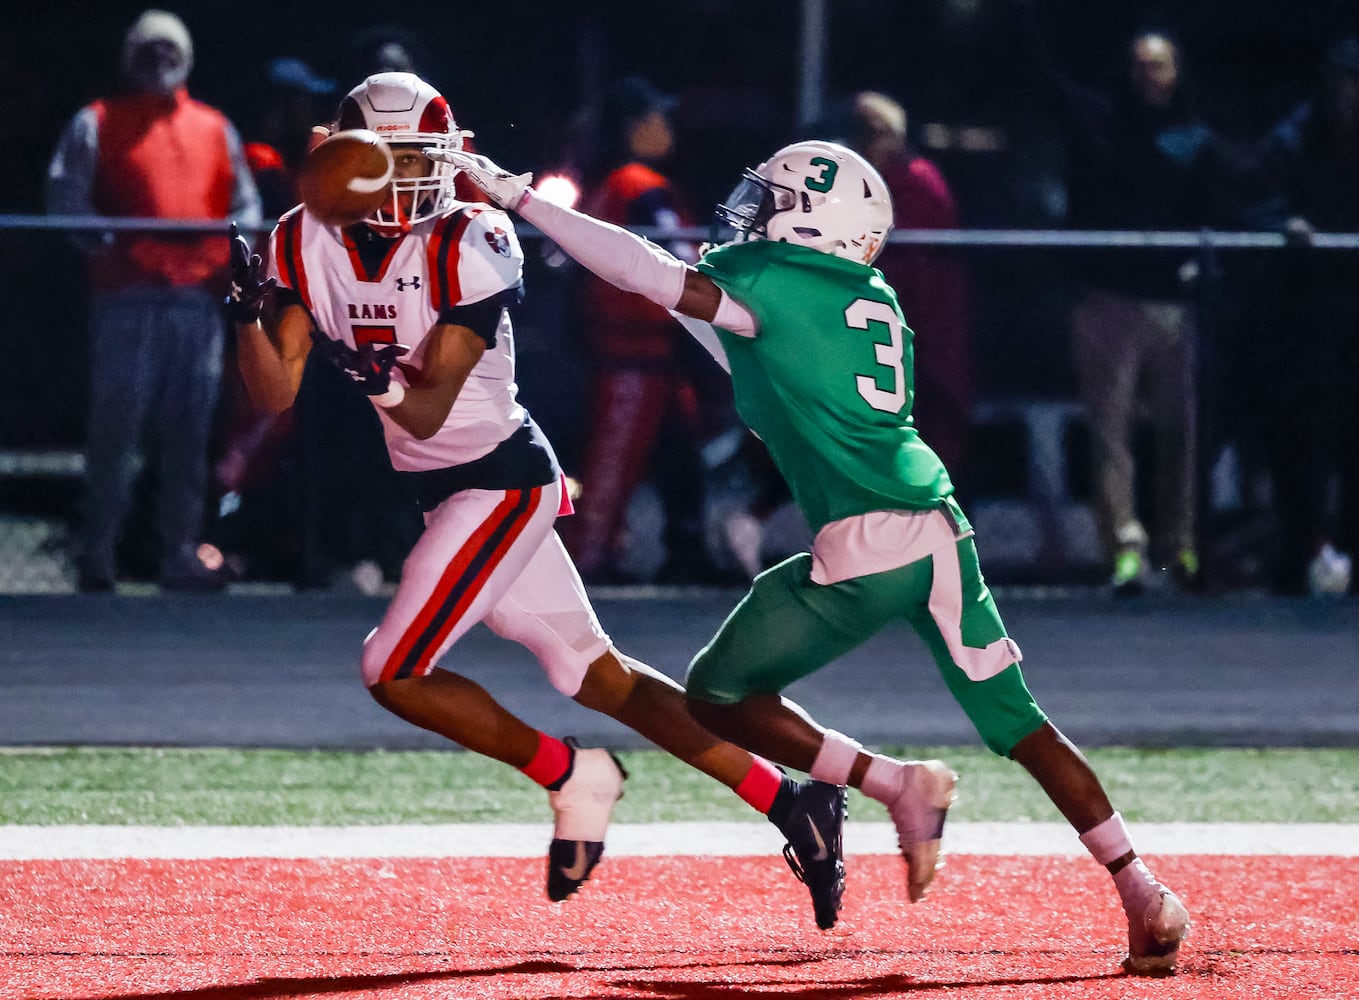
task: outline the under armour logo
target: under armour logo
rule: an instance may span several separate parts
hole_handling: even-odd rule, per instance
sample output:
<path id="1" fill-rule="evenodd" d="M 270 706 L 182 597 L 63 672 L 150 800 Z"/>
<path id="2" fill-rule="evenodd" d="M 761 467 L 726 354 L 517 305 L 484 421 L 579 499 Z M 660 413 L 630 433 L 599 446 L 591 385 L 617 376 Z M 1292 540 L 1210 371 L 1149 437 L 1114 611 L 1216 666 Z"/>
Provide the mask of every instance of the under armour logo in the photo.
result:
<path id="1" fill-rule="evenodd" d="M 404 291 L 408 287 L 418 290 L 421 286 L 421 278 L 417 275 L 408 279 L 399 277 L 395 279 L 398 291 Z"/>

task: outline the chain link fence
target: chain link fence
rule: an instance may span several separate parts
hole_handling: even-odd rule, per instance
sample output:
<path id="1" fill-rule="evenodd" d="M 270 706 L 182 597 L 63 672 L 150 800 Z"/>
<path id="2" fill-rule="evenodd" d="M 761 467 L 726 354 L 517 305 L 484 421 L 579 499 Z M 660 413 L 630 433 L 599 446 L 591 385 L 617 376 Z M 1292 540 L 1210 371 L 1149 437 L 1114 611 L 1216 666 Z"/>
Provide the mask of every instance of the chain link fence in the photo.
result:
<path id="1" fill-rule="evenodd" d="M 1231 317 L 1211 304 L 1224 256 L 1232 252 L 1266 262 L 1284 241 L 1270 233 L 1090 233 L 1055 231 L 914 231 L 893 233 L 892 241 L 950 246 L 963 256 L 971 276 L 976 397 L 969 459 L 959 477 L 964 504 L 986 542 L 987 573 L 994 578 L 1034 582 L 1087 581 L 1103 571 L 1091 506 L 1090 445 L 1070 377 L 1065 327 L 1069 293 L 1059 261 L 1094 246 L 1183 254 L 1200 272 L 1202 333 L 1210 346 Z M 311 365 L 295 408 L 281 419 L 265 420 L 250 412 L 228 357 L 213 451 L 204 541 L 221 553 L 240 582 L 306 587 L 356 586 L 370 592 L 392 585 L 421 524 L 390 467 L 370 407 L 327 369 Z M 221 229 L 219 224 L 0 216 L 0 264 L 8 278 L 0 289 L 6 319 L 4 389 L 0 396 L 0 593 L 64 593 L 75 589 L 74 563 L 81 522 L 89 376 L 84 263 L 71 235 L 123 228 Z M 553 441 L 569 473 L 579 461 L 586 431 L 588 371 L 574 302 L 578 272 L 525 226 L 527 300 L 516 330 L 521 396 Z M 730 413 L 721 414 L 708 445 L 710 546 L 717 564 L 735 566 L 723 530 L 724 519 L 749 503 L 754 484 L 740 460 L 742 430 Z M 144 467 L 120 554 L 124 582 L 155 580 L 154 464 Z M 635 496 L 628 513 L 632 570 L 645 579 L 660 562 L 659 497 L 650 485 Z M 1233 484 L 1223 485 L 1223 440 L 1214 425 L 1218 400 L 1206 392 L 1208 443 L 1201 476 L 1206 505 L 1231 505 Z M 796 550 L 809 540 L 796 512 L 785 508 L 768 523 L 770 555 Z M 1359 237 L 1320 234 L 1313 253 L 1359 249 Z M 706 230 L 679 235 L 702 241 Z"/>
<path id="2" fill-rule="evenodd" d="M 370 592 L 395 582 L 403 559 L 423 525 L 391 467 L 371 407 L 325 365 L 309 362 L 296 405 L 280 419 L 263 418 L 251 410 L 231 357 L 226 358 L 211 452 L 203 555 L 225 558 L 234 580 L 308 588 L 350 583 Z M 90 375 L 88 328 L 90 302 L 84 256 L 77 244 L 120 230 L 225 232 L 220 222 L 0 216 L 0 264 L 8 278 L 0 287 L 5 316 L 5 388 L 0 394 L 0 594 L 73 592 L 85 498 L 84 481 Z M 569 452 L 578 440 L 584 369 L 568 340 L 572 276 L 531 252 L 527 284 L 533 289 L 517 330 L 522 392 L 540 422 L 556 431 L 558 448 Z M 159 547 L 155 526 L 156 476 L 155 447 L 147 447 L 118 555 L 121 584 L 150 584 L 156 579 Z"/>

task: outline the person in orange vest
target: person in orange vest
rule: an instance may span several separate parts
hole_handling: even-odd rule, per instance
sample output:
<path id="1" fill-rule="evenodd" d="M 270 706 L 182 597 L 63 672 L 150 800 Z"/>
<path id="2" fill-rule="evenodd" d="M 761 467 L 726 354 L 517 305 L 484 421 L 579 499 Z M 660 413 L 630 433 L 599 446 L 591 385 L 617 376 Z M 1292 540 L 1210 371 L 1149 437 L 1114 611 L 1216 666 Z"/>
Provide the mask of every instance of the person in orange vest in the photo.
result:
<path id="1" fill-rule="evenodd" d="M 681 326 L 663 309 L 639 295 L 623 291 L 588 274 L 581 287 L 582 323 L 592 362 L 589 422 L 580 479 L 582 487 L 577 516 L 563 536 L 585 580 L 592 582 L 620 582 L 628 577 L 622 567 L 627 509 L 635 491 L 651 472 L 656 474 L 664 518 L 665 563 L 659 575 L 666 582 L 705 582 L 715 575 L 704 541 L 705 477 L 689 341 Z M 675 230 L 692 223 L 679 191 L 661 169 L 674 153 L 675 136 L 670 117 L 676 101 L 642 77 L 630 77 L 616 84 L 607 97 L 601 131 L 615 165 L 584 200 L 584 211 L 621 226 Z M 694 247 L 667 241 L 680 256 L 694 256 Z"/>
<path id="2" fill-rule="evenodd" d="M 88 244 L 91 288 L 89 431 L 86 458 L 87 499 L 77 585 L 86 592 L 111 591 L 118 576 L 118 547 L 143 459 L 142 441 L 152 442 L 158 483 L 159 584 L 170 589 L 219 590 L 226 576 L 198 556 L 204 517 L 209 442 L 222 371 L 225 323 L 220 304 L 227 285 L 229 241 L 222 235 L 156 231 L 121 231 Z M 120 63 L 123 88 L 78 110 L 61 136 L 48 170 L 47 210 L 52 214 L 195 220 L 234 218 L 247 228 L 261 222 L 261 203 L 236 129 L 222 112 L 190 97 L 185 85 L 194 61 L 191 37 L 181 18 L 163 10 L 146 10 L 125 34 Z"/>

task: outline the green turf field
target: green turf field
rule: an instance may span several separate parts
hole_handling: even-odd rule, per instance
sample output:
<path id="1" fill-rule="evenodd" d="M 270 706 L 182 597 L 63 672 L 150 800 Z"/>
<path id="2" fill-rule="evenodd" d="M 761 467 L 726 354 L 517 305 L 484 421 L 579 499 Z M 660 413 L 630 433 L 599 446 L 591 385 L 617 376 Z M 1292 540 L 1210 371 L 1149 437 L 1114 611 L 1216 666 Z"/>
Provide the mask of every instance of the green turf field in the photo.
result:
<path id="1" fill-rule="evenodd" d="M 510 768 L 464 752 L 342 752 L 210 749 L 55 748 L 0 750 L 0 824 L 276 825 L 483 822 L 535 822 L 550 818 L 544 793 Z M 1300 750 L 1144 750 L 1105 748 L 1087 753 L 1119 809 L 1132 822 L 1359 822 L 1359 749 Z M 667 755 L 646 751 L 620 754 L 631 776 L 614 818 L 618 822 L 756 820 L 755 815 L 736 797 Z M 1060 817 L 1020 767 L 975 748 L 913 747 L 893 750 L 914 757 L 941 756 L 961 774 L 960 798 L 950 818 L 968 821 L 1057 821 Z M 854 820 L 886 821 L 883 807 L 853 792 L 849 812 Z"/>

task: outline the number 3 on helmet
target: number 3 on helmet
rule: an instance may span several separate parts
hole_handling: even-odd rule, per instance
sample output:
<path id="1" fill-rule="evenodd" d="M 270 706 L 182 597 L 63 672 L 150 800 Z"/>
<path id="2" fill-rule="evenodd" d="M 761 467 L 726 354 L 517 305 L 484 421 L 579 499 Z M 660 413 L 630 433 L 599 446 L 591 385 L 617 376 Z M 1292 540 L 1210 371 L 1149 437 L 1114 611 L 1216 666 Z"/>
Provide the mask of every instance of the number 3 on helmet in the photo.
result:
<path id="1" fill-rule="evenodd" d="M 378 134 L 392 147 L 463 149 L 463 138 L 473 134 L 459 128 L 445 99 L 435 88 L 414 74 L 405 72 L 384 72 L 369 76 L 341 101 L 336 126 L 339 130 L 368 129 Z M 364 222 L 379 229 L 400 228 L 437 216 L 448 208 L 453 200 L 455 169 L 452 165 L 435 161 L 426 177 L 398 178 L 392 181 L 392 201 Z M 409 210 L 399 204 L 402 193 L 412 195 Z"/>
<path id="2" fill-rule="evenodd" d="M 737 240 L 764 239 L 792 243 L 865 264 L 871 264 L 882 250 L 892 226 L 893 212 L 890 194 L 882 177 L 863 157 L 843 145 L 822 141 L 803 141 L 784 147 L 754 170 L 747 169 L 735 190 L 717 209 L 718 218 L 737 229 Z"/>

